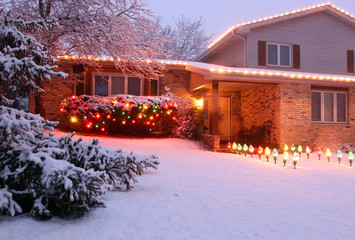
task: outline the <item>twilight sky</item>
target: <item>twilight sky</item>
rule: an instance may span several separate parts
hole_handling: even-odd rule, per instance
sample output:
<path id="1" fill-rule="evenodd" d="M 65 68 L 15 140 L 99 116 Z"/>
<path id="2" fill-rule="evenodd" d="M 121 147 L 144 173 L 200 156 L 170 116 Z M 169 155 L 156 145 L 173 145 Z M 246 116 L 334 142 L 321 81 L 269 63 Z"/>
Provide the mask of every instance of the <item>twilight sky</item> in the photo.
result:
<path id="1" fill-rule="evenodd" d="M 327 0 L 295 0 L 291 1 L 285 0 L 146 0 L 148 8 L 153 11 L 155 16 L 160 16 L 164 25 L 169 24 L 174 26 L 174 22 L 179 16 L 183 15 L 188 18 L 193 19 L 199 18 L 201 16 L 205 20 L 204 29 L 207 34 L 214 34 L 213 39 L 215 39 L 230 27 L 237 24 L 278 14 L 316 5 L 327 2 Z M 355 0 L 332 0 L 331 3 L 336 6 L 349 12 L 350 14 L 355 15 Z"/>

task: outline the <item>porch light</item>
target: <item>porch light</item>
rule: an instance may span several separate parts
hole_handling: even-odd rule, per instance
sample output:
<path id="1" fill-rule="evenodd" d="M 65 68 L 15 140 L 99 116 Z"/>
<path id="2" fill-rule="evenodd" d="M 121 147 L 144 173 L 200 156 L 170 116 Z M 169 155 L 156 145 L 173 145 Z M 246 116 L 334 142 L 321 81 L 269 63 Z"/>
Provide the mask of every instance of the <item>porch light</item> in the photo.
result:
<path id="1" fill-rule="evenodd" d="M 309 159 L 309 156 L 311 151 L 308 145 L 306 148 L 307 159 Z"/>
<path id="2" fill-rule="evenodd" d="M 295 144 L 292 144 L 291 149 L 292 154 L 295 152 L 296 148 L 294 145 Z"/>
<path id="3" fill-rule="evenodd" d="M 340 164 L 342 156 L 342 153 L 339 149 L 337 152 L 338 161 L 339 163 Z"/>
<path id="4" fill-rule="evenodd" d="M 329 162 L 330 162 L 331 152 L 329 148 L 326 149 L 326 154 L 328 161 Z"/>
<path id="5" fill-rule="evenodd" d="M 252 157 L 254 150 L 254 148 L 251 144 L 249 147 L 249 152 L 251 156 Z"/>
<path id="6" fill-rule="evenodd" d="M 354 156 L 351 150 L 348 154 L 348 157 L 349 161 L 351 167 L 352 165 L 352 161 L 353 163 Z"/>
<path id="7" fill-rule="evenodd" d="M 265 155 L 268 163 L 269 160 L 269 157 L 271 152 L 269 148 L 267 146 L 265 149 Z"/>
<path id="8" fill-rule="evenodd" d="M 301 154 L 303 149 L 301 145 L 298 145 L 297 150 L 299 154 L 299 157 L 301 157 Z"/>
<path id="9" fill-rule="evenodd" d="M 245 155 L 245 157 L 248 151 L 248 147 L 245 143 L 243 146 L 243 151 Z"/>
<path id="10" fill-rule="evenodd" d="M 259 160 L 261 160 L 261 156 L 263 152 L 263 149 L 260 145 L 258 148 L 258 152 Z"/>
<path id="11" fill-rule="evenodd" d="M 320 147 L 318 147 L 317 150 L 318 155 L 319 159 L 320 160 L 322 152 L 322 148 Z"/>
<path id="12" fill-rule="evenodd" d="M 278 152 L 276 148 L 274 148 L 273 151 L 274 162 L 276 165 L 278 154 Z"/>
<path id="13" fill-rule="evenodd" d="M 283 161 L 284 167 L 286 164 L 289 156 L 287 151 L 286 150 L 283 154 Z"/>
<path id="14" fill-rule="evenodd" d="M 196 99 L 196 104 L 198 109 L 202 109 L 204 105 L 204 99 L 202 98 L 197 100 Z"/>
<path id="15" fill-rule="evenodd" d="M 240 143 L 238 145 L 238 149 L 239 155 L 241 155 L 242 149 L 242 147 Z"/>
<path id="16" fill-rule="evenodd" d="M 299 156 L 297 152 L 294 152 L 293 155 L 293 161 L 294 169 L 296 169 L 296 166 L 299 159 Z"/>

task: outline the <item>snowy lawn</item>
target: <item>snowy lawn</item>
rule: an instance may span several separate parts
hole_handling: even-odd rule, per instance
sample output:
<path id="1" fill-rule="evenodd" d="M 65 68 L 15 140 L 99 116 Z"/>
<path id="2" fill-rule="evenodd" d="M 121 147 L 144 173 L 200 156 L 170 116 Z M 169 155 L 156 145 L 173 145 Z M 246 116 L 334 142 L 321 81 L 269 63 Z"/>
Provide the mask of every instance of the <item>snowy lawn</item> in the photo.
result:
<path id="1" fill-rule="evenodd" d="M 354 239 L 355 233 L 355 167 L 349 167 L 345 160 L 340 166 L 335 155 L 329 164 L 325 157 L 319 162 L 316 154 L 311 155 L 311 159 L 307 160 L 305 154 L 301 158 L 295 171 L 290 160 L 285 168 L 279 155 L 279 164 L 267 163 L 264 156 L 261 162 L 257 156 L 247 157 L 230 154 L 210 152 L 202 149 L 194 142 L 178 139 L 131 139 L 104 137 L 100 138 L 101 144 L 145 155 L 157 154 L 161 163 L 157 171 L 151 170 L 139 178 L 133 190 L 128 192 L 110 192 L 105 197 L 107 207 L 95 209 L 80 219 L 66 220 L 55 218 L 48 221 L 36 221 L 27 216 L 10 217 L 0 216 L 0 239 L 58 239 L 62 240 L 69 239 L 100 239 L 104 240 L 133 239 Z M 56 137 L 66 133 L 57 132 Z M 84 137 L 85 141 L 93 137 Z"/>

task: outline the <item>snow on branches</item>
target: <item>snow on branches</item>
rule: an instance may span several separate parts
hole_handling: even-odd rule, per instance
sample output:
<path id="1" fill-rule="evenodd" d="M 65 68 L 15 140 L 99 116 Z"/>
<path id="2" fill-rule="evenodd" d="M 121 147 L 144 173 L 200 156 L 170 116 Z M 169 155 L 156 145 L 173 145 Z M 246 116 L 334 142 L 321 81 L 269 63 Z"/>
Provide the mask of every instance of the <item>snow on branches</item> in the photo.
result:
<path id="1" fill-rule="evenodd" d="M 53 20 L 39 20 L 25 21 L 21 19 L 11 19 L 3 14 L 0 14 L 1 19 L 0 22 L 0 105 L 10 105 L 11 101 L 8 99 L 8 95 L 24 97 L 28 96 L 29 91 L 36 93 L 42 92 L 44 90 L 40 88 L 39 84 L 45 79 L 49 80 L 51 76 L 64 77 L 67 75 L 65 73 L 52 71 L 58 66 L 49 66 L 53 59 L 43 50 L 43 46 L 32 36 L 29 34 L 36 32 L 38 28 L 46 28 L 54 24 Z"/>
<path id="2" fill-rule="evenodd" d="M 18 213 L 30 211 L 32 216 L 43 219 L 47 219 L 54 215 L 62 216 L 72 214 L 82 214 L 90 210 L 92 206 L 102 204 L 101 196 L 111 189 L 123 186 L 128 190 L 136 180 L 136 176 L 141 175 L 146 168 L 156 168 L 159 163 L 156 156 L 139 156 L 122 152 L 99 146 L 97 139 L 90 142 L 83 142 L 80 138 L 76 141 L 72 138 L 74 134 L 58 138 L 52 136 L 53 134 L 45 135 L 44 129 L 53 129 L 55 122 L 46 122 L 39 116 L 0 106 L 0 210 L 3 214 L 14 215 Z"/>

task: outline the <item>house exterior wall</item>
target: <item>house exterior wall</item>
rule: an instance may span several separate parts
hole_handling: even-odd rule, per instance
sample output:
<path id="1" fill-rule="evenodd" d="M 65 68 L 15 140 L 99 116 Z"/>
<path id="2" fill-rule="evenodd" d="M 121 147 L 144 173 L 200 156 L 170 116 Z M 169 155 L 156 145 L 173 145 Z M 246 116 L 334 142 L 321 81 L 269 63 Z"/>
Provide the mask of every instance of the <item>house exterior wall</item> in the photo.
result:
<path id="1" fill-rule="evenodd" d="M 166 70 L 160 80 L 160 94 L 163 94 L 167 92 L 165 88 L 169 88 L 172 93 L 179 96 L 190 96 L 189 89 L 190 76 L 190 72 L 189 72 L 185 70 Z"/>
<path id="2" fill-rule="evenodd" d="M 355 28 L 324 11 L 317 13 L 308 15 L 258 28 L 252 29 L 247 38 L 247 67 L 252 68 L 263 68 L 309 72 L 339 74 L 347 74 L 347 58 L 346 51 L 350 49 L 355 49 Z M 290 67 L 258 66 L 258 41 L 264 41 L 272 43 L 291 44 L 295 44 L 300 45 L 300 51 L 301 65 L 300 69 L 294 69 Z M 292 62 L 292 50 L 291 52 L 291 64 Z"/>
<path id="3" fill-rule="evenodd" d="M 318 145 L 330 148 L 332 151 L 336 151 L 342 144 L 355 143 L 355 87 L 348 88 L 348 123 L 341 124 L 337 123 L 333 124 L 317 124 L 311 123 L 311 96 L 310 92 L 311 88 L 311 84 L 305 84 L 286 83 L 280 84 L 281 100 L 281 120 L 280 118 L 281 134 L 280 141 L 281 145 L 286 144 L 299 144 L 313 146 Z"/>
<path id="4" fill-rule="evenodd" d="M 241 93 L 241 113 L 243 121 L 243 130 L 249 130 L 253 127 L 262 127 L 266 121 L 272 121 L 270 140 L 271 143 L 278 144 L 280 143 L 280 132 L 281 128 L 280 117 L 281 113 L 280 102 L 280 89 L 279 85 L 266 85 L 258 87 L 249 89 Z M 267 142 L 268 138 L 263 141 Z"/>
<path id="5" fill-rule="evenodd" d="M 231 43 L 228 47 L 222 48 L 224 49 L 221 48 L 214 52 L 214 54 L 213 54 L 201 59 L 200 61 L 204 62 L 209 63 L 227 66 L 234 67 L 244 67 L 245 65 L 245 45 L 244 41 L 235 37 L 236 40 L 231 42 Z"/>

